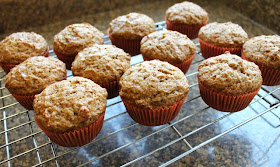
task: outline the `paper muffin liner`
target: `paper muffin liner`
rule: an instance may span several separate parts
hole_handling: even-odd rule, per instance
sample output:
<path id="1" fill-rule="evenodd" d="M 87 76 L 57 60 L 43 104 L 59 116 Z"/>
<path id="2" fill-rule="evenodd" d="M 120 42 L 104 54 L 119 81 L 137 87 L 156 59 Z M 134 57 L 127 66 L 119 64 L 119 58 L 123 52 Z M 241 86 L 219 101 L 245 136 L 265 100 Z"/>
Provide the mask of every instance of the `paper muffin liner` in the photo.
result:
<path id="1" fill-rule="evenodd" d="M 76 55 L 67 55 L 59 54 L 54 51 L 57 56 L 59 60 L 63 61 L 66 65 L 66 69 L 71 70 L 72 63 L 75 59 Z"/>
<path id="2" fill-rule="evenodd" d="M 128 113 L 133 120 L 138 123 L 147 126 L 157 126 L 162 125 L 168 123 L 174 119 L 176 117 L 180 110 L 183 104 L 185 99 L 188 96 L 185 96 L 185 97 L 171 106 L 164 107 L 160 108 L 150 109 L 144 109 L 140 107 L 135 106 L 129 103 L 123 99 L 122 100 L 126 108 Z"/>
<path id="3" fill-rule="evenodd" d="M 22 95 L 12 94 L 12 95 L 22 106 L 28 110 L 33 110 L 33 106 L 34 96 L 36 95 Z"/>
<path id="4" fill-rule="evenodd" d="M 7 75 L 9 73 L 11 69 L 18 65 L 19 64 L 12 64 L 0 63 L 0 65 Z M 48 46 L 46 52 L 41 56 L 48 57 L 49 53 L 49 48 Z"/>
<path id="5" fill-rule="evenodd" d="M 241 95 L 227 95 L 213 91 L 206 87 L 199 81 L 198 82 L 199 84 L 200 94 L 205 103 L 211 107 L 217 110 L 227 112 L 236 112 L 244 109 L 248 106 L 260 89 L 262 87 L 260 87 L 256 90 L 252 92 L 243 94 Z"/>
<path id="6" fill-rule="evenodd" d="M 71 131 L 69 132 L 64 132 L 58 133 L 49 131 L 44 128 L 35 117 L 35 120 L 37 124 L 44 132 L 50 139 L 50 140 L 59 145 L 65 147 L 73 147 L 82 146 L 92 141 L 98 135 L 102 128 L 103 124 L 104 116 L 105 112 L 103 112 L 96 121 L 89 125 L 85 127 L 79 128 L 81 129 Z"/>
<path id="7" fill-rule="evenodd" d="M 15 67 L 15 66 L 19 64 L 8 64 L 0 63 L 0 65 L 7 75 L 9 73 L 11 69 Z"/>
<path id="8" fill-rule="evenodd" d="M 115 38 L 109 34 L 109 30 L 108 28 L 107 32 L 111 41 L 113 45 L 117 46 L 117 47 L 122 49 L 127 53 L 128 53 L 132 56 L 140 54 L 140 45 L 141 39 L 139 40 L 130 40 Z"/>
<path id="9" fill-rule="evenodd" d="M 179 32 L 183 34 L 187 35 L 188 38 L 193 39 L 197 38 L 198 37 L 198 33 L 201 27 L 205 26 L 207 24 L 208 20 L 208 17 L 207 19 L 203 24 L 199 25 L 194 25 L 178 24 L 173 24 L 170 22 L 165 18 L 166 26 L 168 30 L 171 30 Z"/>
<path id="10" fill-rule="evenodd" d="M 207 58 L 217 56 L 222 54 L 226 52 L 224 51 L 229 51 L 230 53 L 235 54 L 241 56 L 241 49 L 243 48 L 239 47 L 229 47 L 231 48 L 223 47 L 219 47 L 208 43 L 199 38 L 200 47 L 202 55 L 206 60 Z"/>
<path id="11" fill-rule="evenodd" d="M 107 92 L 108 92 L 108 96 L 107 99 L 110 99 L 118 96 L 119 94 L 119 82 L 117 81 L 111 81 L 113 82 L 103 83 L 99 84 L 101 87 L 106 88 Z"/>
<path id="12" fill-rule="evenodd" d="M 171 64 L 179 68 L 184 74 L 187 73 L 188 70 L 196 54 L 193 55 L 186 60 L 181 63 L 175 64 Z M 153 60 L 148 58 L 147 58 L 143 53 L 142 56 L 144 60 L 144 61 L 148 61 Z"/>
<path id="13" fill-rule="evenodd" d="M 259 64 L 256 65 L 258 65 L 260 70 L 262 74 L 263 81 L 262 85 L 271 86 L 280 85 L 280 69 L 270 68 L 264 66 Z M 242 58 L 248 61 L 251 61 L 247 59 L 246 59 L 242 50 Z"/>

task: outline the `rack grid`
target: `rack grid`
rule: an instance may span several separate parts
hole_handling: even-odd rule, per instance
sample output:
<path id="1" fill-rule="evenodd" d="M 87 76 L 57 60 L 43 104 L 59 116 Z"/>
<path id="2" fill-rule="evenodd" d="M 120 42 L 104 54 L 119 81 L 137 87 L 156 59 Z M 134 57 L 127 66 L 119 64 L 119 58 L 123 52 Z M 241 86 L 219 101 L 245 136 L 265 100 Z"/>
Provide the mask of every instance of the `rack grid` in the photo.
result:
<path id="1" fill-rule="evenodd" d="M 228 134 L 258 118 L 260 118 L 267 122 L 271 127 L 276 128 L 280 126 L 280 107 L 279 91 L 280 87 L 267 87 L 263 86 L 257 95 L 251 103 L 245 110 L 250 110 L 249 116 L 240 119 L 238 123 L 226 129 L 217 132 L 217 124 L 227 122 L 224 120 L 235 115 L 241 114 L 249 115 L 242 111 L 235 113 L 226 113 L 217 111 L 210 108 L 204 103 L 200 97 L 196 78 L 197 70 L 197 65 L 204 59 L 198 49 L 195 59 L 194 58 L 190 70 L 186 75 L 190 84 L 190 93 L 184 103 L 183 108 L 175 119 L 168 124 L 156 127 L 146 127 L 134 122 L 128 115 L 119 97 L 108 100 L 106 113 L 103 128 L 98 137 L 88 144 L 81 147 L 71 148 L 65 148 L 52 143 L 37 125 L 34 121 L 34 115 L 33 111 L 25 110 L 11 95 L 4 86 L 4 82 L 5 72 L 1 71 L 0 85 L 1 101 L 0 108 L 1 112 L 0 143 L 0 165 L 7 166 L 65 166 L 69 165 L 78 166 L 107 166 L 111 165 L 122 166 L 139 166 L 139 164 L 148 162 L 156 166 L 167 166 L 187 156 L 202 147 Z M 143 61 L 141 54 L 133 57 L 130 64 L 134 65 Z M 165 28 L 165 22 L 159 22 L 155 24 L 157 30 L 161 30 Z M 211 134 L 206 137 L 198 138 L 190 138 L 190 136 L 200 136 L 203 132 Z M 109 36 L 105 36 L 105 44 L 110 44 Z M 265 154 L 261 153 L 261 157 L 265 162 Z M 67 72 L 68 77 L 72 76 L 71 70 Z M 52 50 L 50 50 L 50 55 L 56 57 Z M 190 121 L 200 119 L 200 122 Z M 206 131 L 210 128 L 210 132 Z"/>

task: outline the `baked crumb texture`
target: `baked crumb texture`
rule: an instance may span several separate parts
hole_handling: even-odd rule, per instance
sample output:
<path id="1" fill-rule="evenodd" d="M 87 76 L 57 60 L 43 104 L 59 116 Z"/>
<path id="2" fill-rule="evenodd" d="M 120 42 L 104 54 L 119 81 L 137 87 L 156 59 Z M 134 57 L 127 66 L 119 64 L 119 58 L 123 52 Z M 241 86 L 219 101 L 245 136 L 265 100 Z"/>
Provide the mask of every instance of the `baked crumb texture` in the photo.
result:
<path id="1" fill-rule="evenodd" d="M 41 93 L 35 96 L 34 105 L 34 109 L 36 120 L 47 130 L 53 132 L 66 132 L 79 129 L 89 125 L 96 121 L 102 113 L 104 113 L 106 108 L 107 94 L 106 90 L 98 85 L 92 81 L 88 79 L 80 77 L 73 77 L 67 80 L 58 82 L 53 84 L 49 86 Z"/>
<path id="2" fill-rule="evenodd" d="M 47 50 L 48 49 L 48 45 L 45 39 L 40 35 L 33 32 L 18 32 L 10 35 L 0 42 L 0 63 L 7 64 L 18 64 L 31 57 L 38 56 L 43 56 Z"/>
<path id="3" fill-rule="evenodd" d="M 200 25 L 205 23 L 208 19 L 208 13 L 202 8 L 198 5 L 191 2 L 185 1 L 186 2 L 178 3 L 176 4 L 167 9 L 165 16 L 167 20 L 173 24 L 177 24 L 196 25 Z"/>
<path id="4" fill-rule="evenodd" d="M 68 56 L 76 55 L 77 53 L 85 48 L 93 45 L 94 44 L 103 44 L 104 38 L 104 34 L 96 28 L 88 23 L 82 23 L 78 24 L 73 24 L 66 27 L 64 29 L 54 36 L 54 41 L 53 45 L 55 53 L 63 55 Z"/>
<path id="5" fill-rule="evenodd" d="M 254 63 L 244 60 L 238 56 L 226 52 L 226 53 L 218 56 L 209 58 L 203 61 L 198 67 L 198 80 L 206 87 L 214 91 L 228 95 L 240 95 L 255 91 L 262 85 L 262 78 L 261 73 L 257 65 Z"/>
<path id="6" fill-rule="evenodd" d="M 67 74 L 65 64 L 56 58 L 50 57 L 37 56 L 29 58 L 20 64 L 15 67 L 6 75 L 5 80 L 5 86 L 12 94 L 23 95 L 32 95 L 37 94 L 44 90 L 47 86 L 58 81 L 65 79 Z"/>
<path id="7" fill-rule="evenodd" d="M 185 35 L 175 31 L 165 30 L 160 30 L 162 31 L 157 31 L 150 34 L 144 37 L 141 42 L 141 52 L 143 56 L 144 57 L 150 60 L 155 59 L 168 62 L 171 64 L 176 64 L 181 63 L 185 61 L 196 53 L 196 45 Z"/>
<path id="8" fill-rule="evenodd" d="M 120 95 L 122 99 L 135 106 L 143 108 L 150 109 L 168 106 L 172 105 L 177 102 L 181 100 L 186 96 L 189 91 L 189 87 L 188 82 L 185 76 L 180 69 L 168 63 L 157 60 L 150 61 L 146 61 L 142 63 L 136 65 L 128 69 L 121 78 L 120 83 Z"/>

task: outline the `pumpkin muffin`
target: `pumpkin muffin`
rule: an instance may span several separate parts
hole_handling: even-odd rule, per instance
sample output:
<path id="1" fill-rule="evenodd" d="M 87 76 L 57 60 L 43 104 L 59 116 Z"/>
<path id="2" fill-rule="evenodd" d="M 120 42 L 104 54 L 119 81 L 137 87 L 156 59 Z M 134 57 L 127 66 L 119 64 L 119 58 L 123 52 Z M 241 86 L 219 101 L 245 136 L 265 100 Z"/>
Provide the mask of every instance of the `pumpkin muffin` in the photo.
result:
<path id="1" fill-rule="evenodd" d="M 53 142 L 61 146 L 70 147 L 81 146 L 88 143 L 96 137 L 100 131 L 102 127 L 106 105 L 107 94 L 106 90 L 88 79 L 80 77 L 72 77 L 71 79 L 55 83 L 49 86 L 41 93 L 35 96 L 34 104 L 35 120 L 39 126 Z"/>
<path id="2" fill-rule="evenodd" d="M 120 95 L 129 114 L 135 121 L 141 124 L 149 126 L 155 126 L 164 124 L 169 122 L 175 118 L 179 111 L 189 91 L 188 81 L 185 76 L 183 72 L 178 68 L 168 63 L 157 60 L 153 60 L 151 61 L 145 61 L 132 67 L 127 70 L 121 78 L 120 83 Z"/>
<path id="3" fill-rule="evenodd" d="M 181 69 L 183 73 L 187 72 L 196 53 L 196 45 L 185 35 L 175 31 L 165 30 L 160 30 L 162 31 L 157 31 L 150 34 L 144 37 L 141 42 L 141 53 L 143 57 L 144 60 L 150 60 L 157 59 L 163 61 L 165 61 Z"/>
<path id="4" fill-rule="evenodd" d="M 154 22 L 151 18 L 143 14 L 137 13 L 129 13 L 129 14 L 121 16 L 118 17 L 111 21 L 109 25 L 108 34 L 113 45 L 123 49 L 126 52 L 133 56 L 134 55 L 140 54 L 140 42 L 143 37 L 155 31 L 155 27 Z"/>
<path id="5" fill-rule="evenodd" d="M 200 29 L 199 34 L 199 40 L 200 44 L 201 52 L 204 58 L 207 58 L 215 56 L 222 54 L 226 51 L 228 51 L 233 54 L 235 54 L 241 56 L 241 50 L 244 43 L 248 40 L 248 36 L 246 32 L 242 29 L 242 27 L 237 24 L 231 22 L 221 23 L 214 22 L 208 24 Z"/>
<path id="6" fill-rule="evenodd" d="M 66 65 L 67 69 L 71 69 L 71 65 L 74 60 L 76 55 L 82 50 L 87 47 L 89 47 L 95 44 L 103 44 L 104 36 L 104 34 L 94 27 L 88 23 L 81 23 L 79 24 L 73 24 L 66 27 L 64 29 L 54 36 L 54 44 L 53 42 L 54 50 L 55 54 L 57 55 L 59 59 L 66 63 Z"/>
<path id="7" fill-rule="evenodd" d="M 262 36 L 258 36 L 251 39 L 246 42 L 243 46 L 242 54 L 242 58 L 255 63 L 258 65 L 262 73 L 263 81 L 263 85 L 273 86 L 274 85 L 279 85 L 280 83 L 280 37 L 277 35 L 271 35 L 267 36 L 263 35 Z"/>
<path id="8" fill-rule="evenodd" d="M 3 70 L 7 73 L 11 70 L 10 69 L 14 67 L 27 59 L 31 57 L 38 56 L 48 56 L 49 52 L 48 53 L 49 48 L 47 43 L 45 39 L 40 35 L 33 32 L 18 32 L 10 35 L 0 42 L 0 64 Z"/>
<path id="9" fill-rule="evenodd" d="M 186 1 L 184 2 L 178 3 L 172 6 L 166 11 L 165 18 L 166 23 L 167 27 L 168 30 L 172 30 L 177 31 L 188 36 L 188 38 L 192 39 L 197 38 L 198 34 L 199 31 L 201 27 L 207 24 L 209 17 L 207 12 L 202 8 L 198 5 L 191 2 Z"/>
<path id="10" fill-rule="evenodd" d="M 121 49 L 116 47 L 112 45 L 95 45 L 84 49 L 83 51 L 79 52 L 76 58 L 72 64 L 72 72 L 74 76 L 79 76 L 90 79 L 101 86 L 107 89 L 108 94 L 108 98 L 112 98 L 118 96 L 119 92 L 119 82 L 120 78 L 123 74 L 130 66 L 130 56 Z"/>
<path id="11" fill-rule="evenodd" d="M 204 101 L 208 105 L 213 108 L 221 111 L 232 112 L 239 111 L 247 107 L 257 93 L 261 87 L 262 81 L 261 73 L 257 65 L 251 62 L 244 60 L 238 56 L 227 52 L 226 53 L 215 57 L 209 58 L 203 61 L 198 67 L 198 79 L 201 96 Z"/>
<path id="12" fill-rule="evenodd" d="M 27 109 L 31 110 L 33 109 L 33 105 L 34 95 L 38 94 L 44 90 L 47 86 L 59 81 L 66 79 L 67 76 L 65 64 L 56 58 L 39 56 L 35 56 L 27 59 L 23 62 L 15 67 L 6 75 L 5 80 L 5 86 L 9 91 L 21 105 Z"/>

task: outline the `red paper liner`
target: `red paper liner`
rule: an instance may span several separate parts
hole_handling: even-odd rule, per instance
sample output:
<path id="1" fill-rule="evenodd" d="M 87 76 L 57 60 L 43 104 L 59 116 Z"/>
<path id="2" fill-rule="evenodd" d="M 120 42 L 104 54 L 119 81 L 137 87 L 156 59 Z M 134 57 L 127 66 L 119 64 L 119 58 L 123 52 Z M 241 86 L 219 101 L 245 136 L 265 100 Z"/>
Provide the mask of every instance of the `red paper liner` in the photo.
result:
<path id="1" fill-rule="evenodd" d="M 203 57 L 206 59 L 210 57 L 212 57 L 220 55 L 225 53 L 225 51 L 229 51 L 230 53 L 235 54 L 241 56 L 241 49 L 243 48 L 239 47 L 233 47 L 229 48 L 225 47 L 219 47 L 208 43 L 199 38 L 201 52 Z"/>
<path id="2" fill-rule="evenodd" d="M 126 108 L 128 113 L 133 120 L 140 124 L 148 126 L 157 126 L 162 125 L 168 123 L 174 119 L 176 117 L 180 110 L 183 104 L 186 97 L 183 98 L 183 99 L 178 102 L 177 101 L 174 105 L 165 107 L 153 109 L 144 109 L 140 107 L 135 106 L 129 103 L 123 99 L 122 100 Z"/>
<path id="3" fill-rule="evenodd" d="M 108 93 L 108 97 L 106 98 L 110 99 L 118 96 L 119 94 L 119 82 L 117 81 L 111 81 L 113 82 L 103 83 L 99 84 L 101 87 L 106 88 L 106 89 Z"/>
<path id="4" fill-rule="evenodd" d="M 213 91 L 206 87 L 199 81 L 198 82 L 199 84 L 200 94 L 205 103 L 211 107 L 217 110 L 227 112 L 236 112 L 244 109 L 248 106 L 260 89 L 261 87 L 259 88 L 255 91 L 241 95 L 227 95 Z"/>
<path id="5" fill-rule="evenodd" d="M 7 75 L 9 73 L 11 69 L 15 67 L 15 66 L 19 64 L 8 64 L 0 63 L 0 65 Z"/>
<path id="6" fill-rule="evenodd" d="M 19 64 L 12 64 L 0 63 L 0 65 L 7 75 L 9 73 L 12 68 L 18 65 Z M 48 57 L 49 53 L 49 47 L 48 45 L 46 52 L 41 56 Z"/>
<path id="7" fill-rule="evenodd" d="M 179 32 L 183 34 L 187 35 L 188 38 L 193 39 L 197 38 L 198 37 L 198 33 L 201 27 L 205 26 L 207 24 L 208 20 L 208 17 L 207 20 L 201 25 L 194 25 L 178 24 L 173 24 L 166 19 L 168 18 L 165 18 L 166 26 L 168 30 L 171 30 Z"/>
<path id="8" fill-rule="evenodd" d="M 195 56 L 195 54 L 193 55 L 186 60 L 181 63 L 177 64 L 171 64 L 179 68 L 184 74 L 187 73 L 188 70 Z M 148 58 L 144 55 L 144 54 L 142 54 L 144 61 L 148 61 L 153 60 Z"/>
<path id="9" fill-rule="evenodd" d="M 57 133 L 49 131 L 43 128 L 42 126 L 36 118 L 35 116 L 35 120 L 37 124 L 44 132 L 50 139 L 50 140 L 59 145 L 65 147 L 73 147 L 82 146 L 92 141 L 98 135 L 102 128 L 104 117 L 105 112 L 103 112 L 96 121 L 89 125 L 78 130 L 74 130 L 69 132 L 65 132 Z"/>
<path id="10" fill-rule="evenodd" d="M 71 70 L 72 63 L 75 59 L 76 55 L 66 55 L 60 54 L 54 51 L 57 56 L 59 60 L 63 61 L 66 65 L 66 69 Z"/>
<path id="11" fill-rule="evenodd" d="M 111 41 L 113 45 L 117 46 L 117 47 L 122 49 L 126 52 L 130 54 L 132 56 L 140 54 L 140 45 L 141 39 L 139 40 L 130 40 L 115 38 L 109 34 L 109 30 L 108 28 L 107 32 Z"/>
<path id="12" fill-rule="evenodd" d="M 34 96 L 36 95 L 20 95 L 12 94 L 12 95 L 22 106 L 28 110 L 33 110 L 33 106 Z"/>
<path id="13" fill-rule="evenodd" d="M 257 64 L 259 67 L 262 74 L 263 81 L 262 85 L 271 86 L 280 85 L 280 69 L 270 68 L 263 66 L 259 64 Z M 243 51 L 242 52 L 242 58 L 248 61 L 249 61 L 253 62 L 252 61 L 245 58 Z"/>

